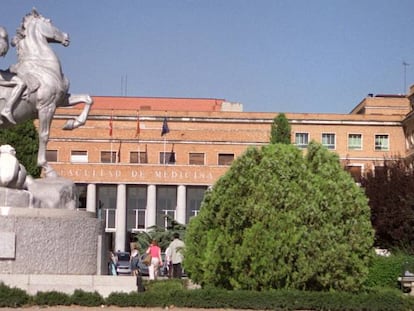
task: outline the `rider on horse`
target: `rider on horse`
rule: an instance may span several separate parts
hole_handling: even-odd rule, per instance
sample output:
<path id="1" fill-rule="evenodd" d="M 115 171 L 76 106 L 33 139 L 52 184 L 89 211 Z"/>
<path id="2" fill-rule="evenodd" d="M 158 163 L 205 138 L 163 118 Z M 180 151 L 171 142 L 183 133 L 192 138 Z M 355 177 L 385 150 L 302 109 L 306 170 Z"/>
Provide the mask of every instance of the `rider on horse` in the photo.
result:
<path id="1" fill-rule="evenodd" d="M 26 85 L 20 77 L 16 74 L 12 74 L 10 70 L 5 70 L 7 71 L 0 70 L 0 86 L 5 87 L 13 87 L 13 92 L 12 90 L 11 95 L 6 102 L 0 114 L 8 120 L 11 124 L 16 124 L 12 114 L 12 110 L 14 105 L 19 99 L 26 88 Z M 0 26 L 0 56 L 5 56 L 7 52 L 9 47 L 8 36 L 7 32 L 5 28 Z M 4 122 L 0 118 L 0 124 Z"/>

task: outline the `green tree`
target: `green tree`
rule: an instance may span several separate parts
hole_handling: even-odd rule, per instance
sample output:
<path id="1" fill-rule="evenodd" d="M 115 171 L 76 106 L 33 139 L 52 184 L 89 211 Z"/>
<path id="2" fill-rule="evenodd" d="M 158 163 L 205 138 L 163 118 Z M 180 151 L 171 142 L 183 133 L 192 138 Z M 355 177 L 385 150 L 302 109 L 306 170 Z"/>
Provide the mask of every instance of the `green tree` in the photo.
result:
<path id="1" fill-rule="evenodd" d="M 168 246 L 172 240 L 175 232 L 179 233 L 181 238 L 184 239 L 186 230 L 186 226 L 177 222 L 168 216 L 166 216 L 169 220 L 169 225 L 166 229 L 162 227 L 156 226 L 149 227 L 147 232 L 140 232 L 135 235 L 135 239 L 138 246 L 138 248 L 141 253 L 145 251 L 149 246 L 152 240 L 156 240 L 163 251 L 165 251 Z"/>
<path id="2" fill-rule="evenodd" d="M 372 254 L 373 236 L 367 199 L 362 190 L 341 167 L 337 156 L 318 144 L 310 143 L 306 157 L 295 145 L 271 144 L 260 149 L 251 148 L 233 162 L 231 167 L 205 195 L 199 215 L 192 219 L 187 227 L 184 265 L 187 272 L 196 283 L 231 289 L 248 289 L 259 290 L 273 288 L 289 288 L 315 290 L 335 289 L 352 291 L 360 288 L 368 273 L 368 265 Z"/>
<path id="3" fill-rule="evenodd" d="M 371 210 L 371 216 L 372 224 L 375 230 L 375 242 L 376 246 L 384 248 L 402 248 L 414 254 L 414 170 L 412 163 L 408 163 L 402 159 L 390 159 L 384 161 L 384 165 L 379 169 L 374 172 L 370 171 L 362 178 L 361 183 L 369 199 L 369 203 Z"/>
<path id="4" fill-rule="evenodd" d="M 273 144 L 279 143 L 286 144 L 291 144 L 291 127 L 287 118 L 285 114 L 284 113 L 280 113 L 279 115 L 275 117 L 273 122 L 271 126 L 271 138 L 270 142 Z"/>
<path id="5" fill-rule="evenodd" d="M 0 145 L 7 144 L 13 146 L 16 152 L 16 156 L 19 161 L 26 169 L 29 175 L 36 177 L 40 177 L 41 169 L 37 165 L 38 139 L 38 134 L 36 129 L 32 120 L 29 120 L 25 122 L 8 129 L 4 129 L 0 130 Z"/>

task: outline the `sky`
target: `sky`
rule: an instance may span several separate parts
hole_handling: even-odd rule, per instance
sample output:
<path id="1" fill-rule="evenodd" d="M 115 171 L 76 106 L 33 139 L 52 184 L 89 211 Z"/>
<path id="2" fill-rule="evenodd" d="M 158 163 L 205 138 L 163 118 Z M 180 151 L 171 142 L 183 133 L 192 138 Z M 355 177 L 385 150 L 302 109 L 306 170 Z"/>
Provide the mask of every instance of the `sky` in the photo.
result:
<path id="1" fill-rule="evenodd" d="M 405 94 L 414 81 L 414 0 L 409 0 L 66 0 L 2 0 L 0 24 L 13 36 L 23 17 L 34 7 L 45 17 L 50 18 L 57 27 L 70 35 L 71 43 L 68 47 L 52 44 L 60 59 L 64 73 L 71 83 L 70 93 L 86 93 L 97 96 L 125 96 L 204 98 L 216 98 L 243 104 L 244 111 L 257 112 L 348 113 L 369 94 Z M 0 68 L 5 69 L 16 62 L 16 50 L 11 48 L 6 57 L 0 60 Z"/>

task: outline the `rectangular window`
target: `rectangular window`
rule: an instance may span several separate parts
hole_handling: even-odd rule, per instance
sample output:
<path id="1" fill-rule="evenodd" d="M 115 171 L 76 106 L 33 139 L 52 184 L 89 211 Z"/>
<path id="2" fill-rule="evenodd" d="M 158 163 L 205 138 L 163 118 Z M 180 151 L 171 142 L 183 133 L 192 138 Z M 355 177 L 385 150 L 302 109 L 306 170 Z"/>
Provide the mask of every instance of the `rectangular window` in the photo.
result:
<path id="1" fill-rule="evenodd" d="M 176 162 L 175 156 L 175 152 L 160 152 L 160 164 L 175 164 Z"/>
<path id="2" fill-rule="evenodd" d="M 49 162 L 57 162 L 58 154 L 57 150 L 46 150 L 46 160 Z"/>
<path id="3" fill-rule="evenodd" d="M 142 185 L 128 185 L 127 188 L 127 230 L 133 232 L 140 231 L 144 231 L 146 227 L 146 213 L 147 191 L 147 187 Z"/>
<path id="4" fill-rule="evenodd" d="M 203 153 L 189 153 L 189 165 L 204 165 L 205 163 L 205 154 Z"/>
<path id="5" fill-rule="evenodd" d="M 328 148 L 329 149 L 335 149 L 335 134 L 329 133 L 322 133 L 322 145 Z"/>
<path id="6" fill-rule="evenodd" d="M 218 165 L 231 165 L 234 159 L 234 154 L 226 154 L 222 153 L 218 155 Z"/>
<path id="7" fill-rule="evenodd" d="M 389 136 L 387 135 L 382 134 L 378 135 L 375 135 L 375 150 L 378 151 L 385 151 L 389 150 Z"/>
<path id="8" fill-rule="evenodd" d="M 75 184 L 78 196 L 78 208 L 81 209 L 86 209 L 87 195 L 87 185 L 85 184 Z"/>
<path id="9" fill-rule="evenodd" d="M 148 161 L 147 152 L 142 152 L 138 151 L 140 152 L 130 152 L 130 163 L 135 163 L 144 164 L 148 163 Z"/>
<path id="10" fill-rule="evenodd" d="M 117 191 L 117 185 L 97 185 L 97 199 L 96 204 L 97 204 L 96 208 L 97 218 L 105 220 L 105 232 L 115 232 L 116 228 L 116 213 Z"/>
<path id="11" fill-rule="evenodd" d="M 71 157 L 70 161 L 73 163 L 88 163 L 88 156 L 87 151 L 76 150 L 72 150 L 71 153 Z"/>
<path id="12" fill-rule="evenodd" d="M 351 150 L 362 150 L 362 135 L 360 134 L 349 134 L 348 137 L 348 149 Z"/>
<path id="13" fill-rule="evenodd" d="M 200 210 L 202 201 L 203 201 L 204 196 L 205 192 L 208 188 L 204 186 L 187 186 L 186 193 L 186 223 L 189 223 L 190 219 L 193 217 L 197 216 Z"/>
<path id="14" fill-rule="evenodd" d="M 117 161 L 116 152 L 114 151 L 101 151 L 101 163 L 116 163 Z"/>
<path id="15" fill-rule="evenodd" d="M 306 148 L 308 146 L 309 142 L 309 134 L 307 133 L 296 133 L 295 136 L 295 144 L 300 148 Z"/>
<path id="16" fill-rule="evenodd" d="M 170 226 L 172 221 L 175 220 L 176 213 L 177 199 L 177 186 L 157 186 L 156 191 L 156 225 L 165 229 L 166 229 Z"/>

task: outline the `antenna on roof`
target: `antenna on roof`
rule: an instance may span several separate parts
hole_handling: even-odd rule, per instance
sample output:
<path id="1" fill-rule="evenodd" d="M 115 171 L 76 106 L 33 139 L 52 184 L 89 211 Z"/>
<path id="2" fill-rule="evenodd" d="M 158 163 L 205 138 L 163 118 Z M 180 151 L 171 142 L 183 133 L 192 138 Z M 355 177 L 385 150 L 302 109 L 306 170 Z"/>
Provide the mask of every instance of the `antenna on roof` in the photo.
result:
<path id="1" fill-rule="evenodd" d="M 128 77 L 127 74 L 121 76 L 121 96 L 127 96 Z"/>
<path id="2" fill-rule="evenodd" d="M 404 69 L 404 81 L 403 90 L 403 94 L 406 94 L 407 90 L 406 78 L 407 66 L 411 65 L 409 64 L 403 60 L 402 64 Z"/>

